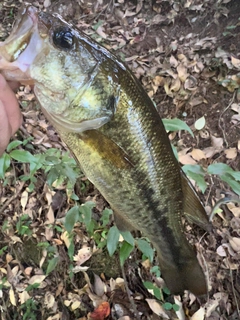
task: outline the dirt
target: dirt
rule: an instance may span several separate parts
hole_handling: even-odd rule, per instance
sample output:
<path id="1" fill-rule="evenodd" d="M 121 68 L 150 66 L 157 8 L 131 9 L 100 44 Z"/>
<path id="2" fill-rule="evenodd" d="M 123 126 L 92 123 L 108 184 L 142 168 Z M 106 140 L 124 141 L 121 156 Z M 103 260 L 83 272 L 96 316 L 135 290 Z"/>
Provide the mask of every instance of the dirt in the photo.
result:
<path id="1" fill-rule="evenodd" d="M 207 154 L 207 148 L 217 149 L 212 155 L 194 161 L 205 169 L 212 163 L 221 162 L 228 164 L 236 171 L 240 171 L 240 122 L 232 117 L 237 114 L 232 108 L 233 104 L 238 104 L 240 99 L 238 76 L 240 69 L 233 64 L 232 57 L 240 60 L 240 4 L 238 0 L 211 0 L 165 1 L 161 0 L 143 1 L 92 1 L 88 0 L 70 1 L 58 0 L 54 1 L 34 1 L 34 4 L 44 9 L 61 14 L 117 54 L 130 66 L 154 101 L 162 118 L 172 118 L 177 117 L 185 121 L 194 131 L 194 139 L 187 133 L 176 133 L 171 141 L 177 146 L 179 153 L 186 151 L 189 156 L 182 164 L 189 164 L 192 149 L 202 150 Z M 214 218 L 212 234 L 206 234 L 196 227 L 188 226 L 189 240 L 196 244 L 200 258 L 208 275 L 209 289 L 208 298 L 198 299 L 188 294 L 181 298 L 186 319 L 231 320 L 240 319 L 239 303 L 240 299 L 239 252 L 231 247 L 232 239 L 240 237 L 240 216 L 236 206 L 230 207 L 224 206 L 221 213 Z M 62 318 L 71 319 L 77 314 L 79 319 L 86 319 L 87 313 L 93 310 L 91 294 L 87 292 L 82 309 L 78 312 L 66 307 L 61 300 L 76 301 L 75 292 L 79 293 L 82 289 L 76 286 L 77 279 L 68 280 L 68 287 L 59 292 L 60 300 L 50 285 L 62 286 L 61 278 L 66 279 L 67 269 L 62 274 L 59 270 L 56 277 L 49 275 L 47 288 L 56 298 L 58 307 L 52 308 L 49 318 L 46 311 L 41 313 L 42 319 L 53 319 L 53 315 L 61 311 Z M 142 285 L 142 278 L 147 281 L 151 276 L 148 269 L 130 259 L 125 270 L 132 296 L 136 298 L 137 310 L 143 310 L 141 319 L 156 319 L 156 316 L 146 303 L 145 299 L 153 296 Z M 38 121 L 44 121 L 39 111 L 32 113 L 32 104 L 24 109 L 25 124 L 21 131 L 24 137 L 28 137 L 32 125 L 31 133 L 40 135 L 42 131 L 49 133 L 49 140 L 52 147 L 64 148 L 52 128 L 39 126 Z M 222 193 L 233 193 L 227 184 L 215 176 L 207 176 L 207 189 L 203 195 L 198 189 L 201 198 L 207 208 L 214 205 L 220 198 Z M 22 1 L 8 0 L 0 3 L 0 40 L 5 39 L 10 30 L 16 13 Z M 124 291 L 116 290 L 109 300 L 113 309 L 119 304 L 126 314 L 132 317 L 132 306 Z M 39 194 L 35 203 L 37 210 L 46 210 L 48 202 L 44 198 L 44 174 L 39 180 Z M 21 197 L 21 189 L 19 196 L 13 199 L 4 215 L 8 214 L 15 219 L 20 210 L 18 202 Z M 97 191 L 91 186 L 86 188 L 86 194 L 81 193 L 81 198 L 96 198 Z M 9 312 L 3 311 L 4 319 L 9 319 L 16 308 L 11 299 L 7 301 Z M 101 275 L 102 282 L 106 281 L 102 264 L 94 258 L 91 263 L 100 266 L 99 270 L 93 267 L 95 273 Z M 207 119 L 203 130 L 195 130 L 194 123 L 203 116 Z M 97 194 L 97 214 L 107 205 L 102 197 Z M 3 195 L 11 197 L 16 191 L 13 186 L 4 189 Z M 235 147 L 237 153 L 236 157 L 228 157 L 225 151 Z M 117 312 L 113 310 L 108 319 L 121 319 Z M 213 143 L 213 138 L 222 138 L 222 147 Z M 115 279 L 119 276 L 119 265 L 115 273 L 110 276 Z M 58 211 L 65 212 L 68 205 L 63 204 Z M 139 260 L 139 253 L 134 253 L 134 259 Z M 170 313 L 171 319 L 177 319 L 176 314 Z M 85 231 L 80 229 L 81 237 L 86 236 Z M 35 298 L 41 306 L 41 300 L 36 294 Z M 173 303 L 173 297 L 165 297 Z M 205 310 L 205 315 L 201 316 L 201 309 Z M 190 317 L 195 313 L 195 318 Z"/>

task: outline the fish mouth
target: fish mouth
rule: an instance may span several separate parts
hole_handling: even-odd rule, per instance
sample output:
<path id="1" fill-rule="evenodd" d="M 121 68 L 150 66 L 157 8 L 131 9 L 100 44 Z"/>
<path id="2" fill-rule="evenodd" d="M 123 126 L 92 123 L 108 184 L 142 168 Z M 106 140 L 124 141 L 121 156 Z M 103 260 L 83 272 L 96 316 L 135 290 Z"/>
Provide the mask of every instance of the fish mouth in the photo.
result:
<path id="1" fill-rule="evenodd" d="M 31 65 L 37 56 L 43 48 L 44 34 L 45 34 L 43 26 L 41 29 L 41 34 L 39 31 L 39 25 L 38 10 L 34 6 L 29 6 L 23 9 L 19 13 L 12 31 L 8 38 L 3 42 L 0 43 L 0 69 L 5 77 L 9 80 L 16 80 L 22 82 L 22 80 L 30 80 L 30 76 L 28 72 Z"/>

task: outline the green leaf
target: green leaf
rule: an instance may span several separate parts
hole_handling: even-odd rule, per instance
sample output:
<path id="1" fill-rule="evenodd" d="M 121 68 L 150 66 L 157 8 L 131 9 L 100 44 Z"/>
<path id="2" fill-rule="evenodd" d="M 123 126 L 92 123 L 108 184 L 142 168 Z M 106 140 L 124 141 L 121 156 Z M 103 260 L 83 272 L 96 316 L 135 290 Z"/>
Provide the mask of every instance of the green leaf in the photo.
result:
<path id="1" fill-rule="evenodd" d="M 230 176 L 226 175 L 222 175 L 221 178 L 223 181 L 227 182 L 234 192 L 238 194 L 239 196 L 240 194 L 240 183 L 231 178 Z"/>
<path id="2" fill-rule="evenodd" d="M 30 163 L 34 162 L 35 164 L 36 160 L 35 158 L 30 152 L 23 150 L 13 150 L 10 154 L 9 153 L 10 157 L 20 162 L 26 163 Z"/>
<path id="3" fill-rule="evenodd" d="M 157 287 L 156 286 L 153 290 L 154 296 L 159 300 L 163 300 L 163 295 L 161 290 Z"/>
<path id="4" fill-rule="evenodd" d="M 152 282 L 146 281 L 143 282 L 143 283 L 146 289 L 151 290 L 152 290 L 156 287 L 155 286 Z"/>
<path id="5" fill-rule="evenodd" d="M 167 302 L 163 304 L 164 309 L 167 310 L 171 310 L 173 306 L 172 303 Z"/>
<path id="6" fill-rule="evenodd" d="M 192 136 L 194 136 L 192 131 L 188 125 L 183 121 L 179 119 L 175 118 L 176 119 L 163 119 L 163 123 L 166 131 L 174 131 L 185 130 L 189 132 Z"/>
<path id="7" fill-rule="evenodd" d="M 171 294 L 170 290 L 166 287 L 162 287 L 164 288 L 162 289 L 165 294 L 170 295 Z"/>
<path id="8" fill-rule="evenodd" d="M 70 246 L 68 248 L 68 254 L 71 261 L 73 261 L 73 257 L 75 248 L 74 247 L 73 236 L 72 236 L 68 239 L 70 239 Z"/>
<path id="9" fill-rule="evenodd" d="M 89 201 L 84 204 L 82 204 L 79 208 L 81 214 L 82 220 L 86 226 L 87 230 L 89 230 L 91 228 L 92 224 L 91 225 L 92 219 L 92 210 L 96 203 Z"/>
<path id="10" fill-rule="evenodd" d="M 194 123 L 195 128 L 198 130 L 202 130 L 204 127 L 206 123 L 205 117 L 204 116 L 200 118 Z"/>
<path id="11" fill-rule="evenodd" d="M 68 233 L 70 234 L 72 231 L 75 224 L 79 219 L 79 207 L 77 206 L 73 206 L 67 213 L 65 219 L 64 226 Z"/>
<path id="12" fill-rule="evenodd" d="M 180 308 L 179 305 L 178 305 L 174 303 L 172 306 L 172 307 L 175 312 L 178 311 L 179 311 Z"/>
<path id="13" fill-rule="evenodd" d="M 10 156 L 6 153 L 4 153 L 0 158 L 0 179 L 4 179 L 5 174 L 8 169 L 9 169 L 10 165 Z"/>
<path id="14" fill-rule="evenodd" d="M 132 235 L 131 232 L 127 231 L 120 231 L 121 234 L 126 242 L 127 242 L 132 246 L 136 245 L 135 244 L 135 240 Z"/>
<path id="15" fill-rule="evenodd" d="M 142 252 L 150 261 L 151 263 L 153 260 L 154 252 L 152 248 L 148 242 L 144 239 L 137 239 L 137 245 L 138 247 Z"/>
<path id="16" fill-rule="evenodd" d="M 112 226 L 109 230 L 107 237 L 107 248 L 110 256 L 112 256 L 116 250 L 118 245 L 120 233 L 116 226 Z"/>
<path id="17" fill-rule="evenodd" d="M 207 185 L 204 178 L 205 173 L 202 167 L 198 165 L 184 165 L 182 168 L 182 169 L 187 176 L 192 179 L 196 181 L 197 184 L 203 193 L 204 193 L 207 187 Z"/>
<path id="18" fill-rule="evenodd" d="M 102 226 L 104 227 L 109 223 L 110 219 L 110 217 L 113 213 L 113 211 L 111 209 L 105 208 L 102 213 L 102 216 L 100 220 L 102 221 Z"/>
<path id="19" fill-rule="evenodd" d="M 57 256 L 53 258 L 49 261 L 46 272 L 46 275 L 49 275 L 56 267 L 59 262 L 60 259 L 59 256 Z"/>
<path id="20" fill-rule="evenodd" d="M 121 266 L 123 266 L 126 259 L 128 258 L 134 247 L 130 244 L 128 242 L 124 241 L 122 244 L 122 245 L 120 249 L 120 262 Z"/>
<path id="21" fill-rule="evenodd" d="M 209 174 L 211 174 L 220 175 L 220 176 L 233 171 L 227 164 L 221 163 L 214 163 L 216 164 L 212 164 L 208 166 L 208 170 L 207 170 Z"/>
<path id="22" fill-rule="evenodd" d="M 6 150 L 8 151 L 6 152 L 10 152 L 13 148 L 14 149 L 23 143 L 21 142 L 23 141 L 16 140 L 11 142 L 10 141 L 9 145 L 8 145 Z"/>
<path id="23" fill-rule="evenodd" d="M 150 270 L 150 272 L 155 274 L 157 276 L 155 277 L 160 277 L 161 276 L 161 272 L 160 271 L 159 266 L 153 266 Z"/>

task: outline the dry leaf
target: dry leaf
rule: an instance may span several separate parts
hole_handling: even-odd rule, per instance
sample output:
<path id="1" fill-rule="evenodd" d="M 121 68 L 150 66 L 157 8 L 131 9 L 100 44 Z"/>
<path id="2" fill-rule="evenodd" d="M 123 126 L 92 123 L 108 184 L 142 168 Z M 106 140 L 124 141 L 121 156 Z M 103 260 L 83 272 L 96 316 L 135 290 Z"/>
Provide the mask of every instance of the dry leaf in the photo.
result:
<path id="1" fill-rule="evenodd" d="M 21 200 L 20 200 L 23 211 L 25 210 L 28 200 L 28 196 L 29 194 L 26 190 L 22 193 L 21 198 Z"/>
<path id="2" fill-rule="evenodd" d="M 237 67 L 235 68 L 240 69 L 240 60 L 232 56 L 231 57 L 231 61 L 234 67 Z"/>
<path id="3" fill-rule="evenodd" d="M 211 134 L 211 138 L 212 146 L 214 147 L 219 149 L 217 150 L 221 150 L 223 147 L 223 138 L 219 138 L 212 135 Z"/>
<path id="4" fill-rule="evenodd" d="M 55 300 L 54 296 L 49 292 L 48 291 L 45 295 L 44 299 L 44 303 L 46 307 L 50 309 L 51 308 L 54 306 Z"/>
<path id="5" fill-rule="evenodd" d="M 170 319 L 166 312 L 166 310 L 154 299 L 146 299 L 147 302 L 152 311 L 156 314 L 164 318 L 165 319 Z"/>
<path id="6" fill-rule="evenodd" d="M 191 157 L 189 153 L 188 154 L 180 156 L 179 157 L 179 162 L 184 165 L 187 164 L 197 164 L 197 162 Z"/>
<path id="7" fill-rule="evenodd" d="M 225 155 L 226 153 L 226 158 L 229 159 L 235 159 L 237 156 L 237 149 L 235 148 L 231 148 L 224 150 Z"/>
<path id="8" fill-rule="evenodd" d="M 238 253 L 239 251 L 240 253 L 240 238 L 234 237 L 233 237 L 229 239 L 229 242 L 233 250 Z"/>
<path id="9" fill-rule="evenodd" d="M 187 68 L 182 65 L 184 64 L 180 64 L 177 68 L 177 70 L 179 78 L 183 84 L 185 82 L 189 75 L 187 72 Z"/>
<path id="10" fill-rule="evenodd" d="M 205 312 L 203 307 L 201 307 L 198 311 L 194 313 L 192 317 L 191 316 L 190 320 L 204 320 L 204 318 Z"/>
<path id="11" fill-rule="evenodd" d="M 16 306 L 16 300 L 14 292 L 12 288 L 10 288 L 9 293 L 9 295 L 10 301 L 12 305 Z"/>
<path id="12" fill-rule="evenodd" d="M 185 317 L 185 313 L 183 308 L 183 304 L 180 300 L 181 298 L 177 296 L 174 296 L 174 300 L 175 304 L 177 304 L 179 306 L 179 310 L 175 312 L 177 313 L 176 314 L 179 320 L 183 320 L 187 319 Z"/>
<path id="13" fill-rule="evenodd" d="M 43 281 L 46 277 L 45 275 L 36 275 L 32 276 L 29 280 L 28 283 L 31 285 L 38 283 L 42 283 Z"/>
<path id="14" fill-rule="evenodd" d="M 92 255 L 92 251 L 90 247 L 85 247 L 79 250 L 78 251 L 77 255 L 75 255 L 73 259 L 74 259 L 74 262 L 75 260 L 78 266 L 79 266 L 89 259 Z"/>
<path id="15" fill-rule="evenodd" d="M 206 159 L 206 155 L 205 154 L 202 150 L 198 149 L 193 149 L 191 153 L 191 155 L 194 160 L 199 161 L 202 159 Z"/>
<path id="16" fill-rule="evenodd" d="M 79 308 L 81 304 L 81 302 L 79 301 L 74 301 L 71 306 L 71 310 L 73 311 Z"/>
<path id="17" fill-rule="evenodd" d="M 18 293 L 21 305 L 22 304 L 26 302 L 26 301 L 30 299 L 30 297 L 27 291 L 23 291 L 23 292 Z"/>
<path id="18" fill-rule="evenodd" d="M 226 257 L 227 255 L 225 250 L 221 244 L 217 249 L 217 254 L 222 257 Z"/>
<path id="19" fill-rule="evenodd" d="M 109 316 L 110 312 L 110 306 L 108 302 L 105 301 L 101 303 L 94 311 L 90 313 L 90 319 L 95 320 L 103 320 Z"/>
<path id="20" fill-rule="evenodd" d="M 61 238 L 65 244 L 68 249 L 70 245 L 71 244 L 68 233 L 66 230 L 65 232 L 61 234 Z"/>
<path id="21" fill-rule="evenodd" d="M 94 280 L 93 289 L 96 294 L 100 297 L 102 297 L 104 295 L 106 287 L 104 283 L 98 275 L 94 274 Z"/>

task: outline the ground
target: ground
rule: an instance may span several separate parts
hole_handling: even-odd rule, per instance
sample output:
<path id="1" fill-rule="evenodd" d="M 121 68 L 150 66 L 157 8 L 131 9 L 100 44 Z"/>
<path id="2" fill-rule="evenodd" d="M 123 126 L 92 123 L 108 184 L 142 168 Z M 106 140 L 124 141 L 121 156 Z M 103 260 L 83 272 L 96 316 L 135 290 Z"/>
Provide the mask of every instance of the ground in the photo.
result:
<path id="1" fill-rule="evenodd" d="M 164 296 L 165 302 L 176 303 L 181 307 L 179 312 L 161 310 L 153 295 L 142 284 L 143 280 L 161 285 L 161 280 L 149 272 L 151 262 L 140 263 L 141 254 L 136 250 L 125 264 L 124 271 L 120 268 L 117 255 L 110 259 L 106 250 L 96 250 L 95 237 L 90 237 L 82 223 L 74 227 L 74 240 L 76 260 L 72 265 L 80 267 L 85 256 L 92 257 L 84 265 L 89 266 L 88 273 L 82 269 L 71 276 L 69 268 L 68 240 L 61 224 L 67 211 L 75 204 L 69 197 L 64 184 L 51 188 L 46 182 L 47 176 L 44 170 L 37 171 L 33 189 L 29 188 L 29 181 L 21 178 L 29 173 L 29 164 L 15 163 L 12 158 L 11 165 L 0 185 L 1 200 L 0 265 L 0 297 L 2 301 L 0 310 L 2 319 L 107 319 L 105 311 L 100 318 L 98 306 L 104 310 L 110 306 L 111 312 L 108 319 L 156 319 L 160 318 L 197 320 L 240 319 L 240 276 L 239 272 L 240 252 L 240 208 L 234 203 L 222 206 L 214 218 L 212 232 L 208 234 L 194 226 L 186 225 L 187 237 L 197 248 L 199 258 L 206 273 L 209 284 L 209 296 L 199 299 L 188 293 L 181 297 Z M 170 139 L 177 149 L 180 163 L 184 165 L 194 164 L 202 166 L 204 173 L 213 163 L 225 163 L 238 172 L 240 167 L 240 93 L 239 88 L 240 72 L 240 4 L 238 0 L 193 0 L 181 1 L 171 0 L 133 1 L 115 0 L 41 1 L 32 2 L 41 9 L 59 13 L 121 57 L 135 73 L 154 102 L 162 118 L 178 118 L 184 120 L 194 132 L 194 138 L 188 132 L 180 131 L 170 135 Z M 51 148 L 65 150 L 65 146 L 60 140 L 54 130 L 45 120 L 36 103 L 30 87 L 21 87 L 17 94 L 23 111 L 24 123 L 14 139 L 22 141 L 32 137 L 22 148 L 35 153 L 44 153 Z M 215 203 L 225 194 L 235 199 L 240 192 L 238 181 L 220 179 L 218 175 L 205 175 L 207 187 L 203 194 L 197 185 L 196 187 L 209 215 Z M 102 211 L 109 206 L 84 176 L 80 175 L 75 191 L 82 203 L 89 200 L 95 202 L 94 219 L 99 223 Z M 0 3 L 0 40 L 4 40 L 10 32 L 15 15 L 23 1 L 5 0 Z M 48 254 L 52 251 L 59 259 L 48 274 Z M 35 282 L 41 282 L 40 287 L 34 287 Z M 130 298 L 125 289 L 124 282 L 128 287 Z"/>

